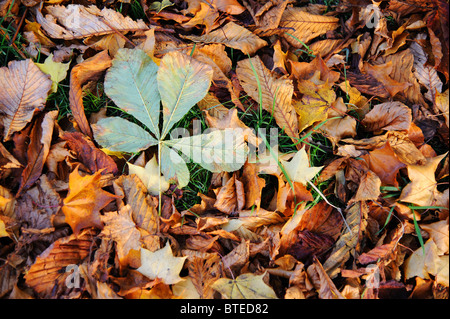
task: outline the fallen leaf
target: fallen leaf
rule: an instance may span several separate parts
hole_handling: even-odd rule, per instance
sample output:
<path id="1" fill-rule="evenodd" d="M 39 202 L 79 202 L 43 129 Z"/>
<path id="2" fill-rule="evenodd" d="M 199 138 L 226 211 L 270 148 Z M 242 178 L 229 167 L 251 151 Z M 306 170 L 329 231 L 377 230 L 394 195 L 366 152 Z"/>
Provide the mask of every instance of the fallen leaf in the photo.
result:
<path id="1" fill-rule="evenodd" d="M 216 194 L 216 201 L 213 206 L 222 212 L 228 214 L 242 210 L 245 204 L 245 198 L 244 187 L 241 181 L 236 178 L 236 174 L 232 174 L 234 175 L 228 180 L 224 186 L 214 190 Z"/>
<path id="2" fill-rule="evenodd" d="M 82 228 L 91 227 L 103 228 L 100 215 L 100 210 L 119 197 L 101 189 L 100 184 L 101 172 L 97 172 L 90 176 L 88 175 L 82 177 L 79 172 L 77 167 L 69 176 L 69 192 L 64 200 L 64 204 L 62 210 L 66 217 L 66 221 L 71 227 L 74 233 L 78 234 Z"/>
<path id="3" fill-rule="evenodd" d="M 314 286 L 319 295 L 319 299 L 345 299 L 339 291 L 317 258 L 314 256 L 313 260 L 313 264 L 308 267 L 307 270 L 308 275 L 312 280 Z"/>
<path id="4" fill-rule="evenodd" d="M 335 29 L 339 26 L 338 22 L 339 22 L 338 18 L 327 16 L 311 14 L 299 8 L 286 8 L 281 18 L 280 25 L 281 28 L 286 28 L 288 34 L 285 33 L 285 38 L 289 43 L 295 47 L 301 47 L 312 39 Z"/>
<path id="5" fill-rule="evenodd" d="M 141 235 L 131 217 L 131 207 L 127 205 L 121 208 L 118 212 L 109 212 L 104 214 L 101 219 L 105 226 L 103 228 L 101 235 L 116 242 L 117 255 L 121 263 L 123 264 L 125 259 L 130 251 L 131 250 L 140 250 L 140 241 Z"/>
<path id="6" fill-rule="evenodd" d="M 447 220 L 443 220 L 429 224 L 420 224 L 420 228 L 428 232 L 436 245 L 438 255 L 441 256 L 444 254 L 448 254 L 449 248 L 449 237 L 448 222 L 448 218 Z"/>
<path id="7" fill-rule="evenodd" d="M 31 59 L 20 61 L 12 61 L 8 63 L 8 67 L 4 67 L 0 68 L 0 85 L 2 89 L 0 92 L 0 99 L 1 119 L 4 129 L 3 141 L 9 140 L 14 132 L 21 131 L 31 120 L 36 111 L 42 111 L 45 106 L 46 99 L 51 88 L 52 82 L 49 75 L 44 73 L 33 63 Z"/>
<path id="8" fill-rule="evenodd" d="M 408 130 L 411 124 L 412 120 L 412 113 L 409 107 L 400 102 L 397 101 L 393 102 L 388 102 L 380 104 L 375 105 L 371 111 L 367 113 L 361 123 L 367 131 L 377 131 L 382 129 L 386 131 L 401 130 Z"/>
<path id="9" fill-rule="evenodd" d="M 147 277 L 152 280 L 159 278 L 164 283 L 168 285 L 175 284 L 182 280 L 179 274 L 187 257 L 174 257 L 169 242 L 162 249 L 152 252 L 144 248 L 141 248 L 141 266 L 136 270 L 138 271 Z"/>
<path id="10" fill-rule="evenodd" d="M 446 123 L 447 127 L 449 127 L 449 90 L 447 89 L 444 93 L 440 93 L 436 90 L 435 97 L 435 104 L 439 111 L 441 111 Z"/>
<path id="11" fill-rule="evenodd" d="M 420 247 L 411 254 L 404 262 L 403 266 L 405 273 L 405 278 L 408 279 L 416 276 L 425 279 L 430 279 L 429 273 L 435 277 L 440 269 L 440 258 L 439 258 L 436 245 L 432 239 L 429 239 L 424 245 L 423 247 Z"/>
<path id="12" fill-rule="evenodd" d="M 56 62 L 53 61 L 53 54 L 50 54 L 45 60 L 43 64 L 39 63 L 36 63 L 40 70 L 46 74 L 50 75 L 52 81 L 51 92 L 53 93 L 57 92 L 58 87 L 58 83 L 65 79 L 67 75 L 67 72 L 70 66 L 70 62 L 66 63 Z"/>
<path id="13" fill-rule="evenodd" d="M 111 60 L 107 52 L 108 51 L 103 51 L 77 65 L 72 68 L 70 76 L 70 85 L 69 96 L 70 108 L 75 120 L 79 127 L 82 133 L 92 138 L 92 132 L 85 114 L 83 102 L 83 95 L 82 86 L 88 81 L 98 79 L 98 78 L 104 70 L 111 66 Z"/>
<path id="14" fill-rule="evenodd" d="M 221 277 L 223 272 L 222 266 L 220 262 L 220 257 L 216 254 L 206 259 L 200 258 L 195 258 L 189 262 L 188 270 L 189 268 L 189 276 L 201 299 L 212 299 L 214 295 L 214 291 L 212 285 L 215 281 Z"/>
<path id="15" fill-rule="evenodd" d="M 427 159 L 425 165 L 407 165 L 408 176 L 411 182 L 404 187 L 399 199 L 400 201 L 412 203 L 421 206 L 430 206 L 434 205 L 435 198 L 437 194 L 437 183 L 435 177 L 435 171 L 440 162 L 448 153 Z"/>
<path id="16" fill-rule="evenodd" d="M 184 38 L 191 40 L 195 42 L 208 43 L 220 43 L 235 49 L 240 50 L 245 54 L 252 55 L 260 48 L 267 45 L 266 41 L 260 38 L 245 28 L 233 22 L 229 22 L 224 26 L 217 29 L 207 34 L 200 36 L 193 35 L 181 36 Z"/>
<path id="17" fill-rule="evenodd" d="M 296 153 L 292 159 L 288 162 L 281 160 L 280 161 L 284 167 L 286 172 L 288 176 L 286 177 L 293 181 L 300 183 L 306 186 L 308 182 L 317 175 L 317 174 L 324 166 L 318 167 L 310 167 L 308 156 L 304 148 L 302 148 Z"/>
<path id="18" fill-rule="evenodd" d="M 54 297 L 55 294 L 62 294 L 65 290 L 70 289 L 66 284 L 66 280 L 70 279 L 70 275 L 74 265 L 79 265 L 89 254 L 93 244 L 92 239 L 95 234 L 91 229 L 86 229 L 78 234 L 74 234 L 70 236 L 59 239 L 52 244 L 41 254 L 37 257 L 25 276 L 25 283 L 35 291 L 40 294 L 48 298 Z M 63 271 L 61 274 L 61 268 Z"/>
<path id="19" fill-rule="evenodd" d="M 96 147 L 92 141 L 88 137 L 81 133 L 77 132 L 65 132 L 60 136 L 63 140 L 67 141 L 67 145 L 70 149 L 74 151 L 78 159 L 93 173 L 102 170 L 102 174 L 118 174 L 118 169 L 116 164 L 112 158 L 102 151 Z"/>
<path id="20" fill-rule="evenodd" d="M 277 299 L 276 295 L 272 288 L 266 284 L 263 280 L 265 273 L 260 275 L 256 275 L 251 273 L 247 273 L 239 276 L 235 279 L 231 279 L 223 278 L 216 280 L 211 287 L 221 293 L 222 297 L 226 299 Z"/>
<path id="21" fill-rule="evenodd" d="M 413 84 L 406 82 L 400 82 L 393 80 L 390 76 L 393 66 L 392 61 L 386 62 L 388 63 L 377 65 L 373 65 L 365 63 L 362 69 L 377 80 L 384 85 L 385 89 L 388 91 L 390 96 L 393 97 L 398 93 L 405 90 Z"/>
<path id="22" fill-rule="evenodd" d="M 49 153 L 55 121 L 59 111 L 51 111 L 40 117 L 40 119 L 35 124 L 31 132 L 30 141 L 30 145 L 27 152 L 28 163 L 22 173 L 22 177 L 20 186 L 15 197 L 19 197 L 22 192 L 32 186 L 36 180 L 40 177 L 46 160 Z"/>
<path id="23" fill-rule="evenodd" d="M 169 187 L 169 184 L 164 177 L 160 175 L 159 167 L 155 156 L 145 164 L 145 167 L 143 167 L 129 163 L 127 163 L 129 168 L 129 174 L 134 174 L 138 176 L 147 189 L 149 193 L 156 196 L 160 193 L 167 191 Z"/>
<path id="24" fill-rule="evenodd" d="M 293 92 L 294 88 L 291 80 L 284 78 L 278 78 L 267 69 L 259 57 L 256 57 L 239 61 L 236 70 L 240 83 L 248 95 L 254 100 L 261 103 L 261 107 L 272 114 L 278 126 L 283 129 L 288 136 L 292 138 L 298 137 L 298 125 L 295 111 L 291 105 Z M 261 92 L 258 91 L 261 87 Z"/>

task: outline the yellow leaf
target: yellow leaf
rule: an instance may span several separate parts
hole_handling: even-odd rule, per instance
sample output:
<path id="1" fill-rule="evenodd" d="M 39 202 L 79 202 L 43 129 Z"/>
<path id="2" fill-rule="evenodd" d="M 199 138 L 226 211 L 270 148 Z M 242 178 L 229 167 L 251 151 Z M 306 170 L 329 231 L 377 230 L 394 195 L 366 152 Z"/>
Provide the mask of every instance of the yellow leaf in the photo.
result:
<path id="1" fill-rule="evenodd" d="M 5 224 L 2 219 L 1 221 L 0 219 L 0 238 L 3 237 L 9 237 L 9 234 L 7 233 Z"/>
<path id="2" fill-rule="evenodd" d="M 272 288 L 266 284 L 263 280 L 265 273 L 259 276 L 251 273 L 246 273 L 239 276 L 235 279 L 222 278 L 215 281 L 212 287 L 216 290 L 221 293 L 223 298 L 230 299 L 277 299 L 276 295 Z"/>
<path id="3" fill-rule="evenodd" d="M 144 248 L 141 248 L 141 266 L 136 270 L 152 280 L 158 278 L 162 280 L 162 282 L 168 285 L 177 283 L 184 279 L 178 276 L 187 257 L 174 257 L 169 243 L 167 243 L 165 247 L 159 250 L 152 252 Z"/>
<path id="4" fill-rule="evenodd" d="M 449 125 L 449 90 L 447 89 L 444 93 L 440 93 L 440 92 L 436 90 L 435 95 L 435 101 L 437 108 L 441 111 L 443 116 L 444 116 L 447 127 L 448 129 Z"/>
<path id="5" fill-rule="evenodd" d="M 408 176 L 411 182 L 404 187 L 399 199 L 400 201 L 412 203 L 421 206 L 432 206 L 438 193 L 437 188 L 437 183 L 435 177 L 435 172 L 440 161 L 448 154 L 447 153 L 431 158 L 426 159 L 425 165 L 407 165 Z"/>
<path id="6" fill-rule="evenodd" d="M 54 62 L 53 59 L 53 54 L 50 54 L 46 59 L 43 64 L 39 63 L 35 63 L 39 68 L 43 72 L 50 75 L 52 81 L 51 92 L 53 93 L 57 92 L 58 83 L 66 78 L 68 70 L 70 66 L 70 60 L 68 63 Z"/>
<path id="7" fill-rule="evenodd" d="M 155 196 L 161 192 L 165 192 L 169 188 L 169 184 L 164 177 L 159 174 L 159 170 L 157 160 L 156 162 L 156 157 L 154 157 L 146 163 L 145 167 L 138 166 L 130 163 L 128 163 L 129 171 L 130 174 L 136 174 L 146 187 L 149 193 Z"/>
<path id="8" fill-rule="evenodd" d="M 286 172 L 291 180 L 305 185 L 323 168 L 323 166 L 319 167 L 310 167 L 309 160 L 306 152 L 304 148 L 301 148 L 295 155 L 290 162 L 288 162 L 281 160 L 280 161 L 284 167 Z"/>

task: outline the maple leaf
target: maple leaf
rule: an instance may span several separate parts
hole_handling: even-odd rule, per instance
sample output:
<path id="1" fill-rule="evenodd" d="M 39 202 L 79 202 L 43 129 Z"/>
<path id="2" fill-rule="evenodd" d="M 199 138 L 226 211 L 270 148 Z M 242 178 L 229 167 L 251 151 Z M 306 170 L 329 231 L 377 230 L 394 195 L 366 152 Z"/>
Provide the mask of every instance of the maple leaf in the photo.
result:
<path id="1" fill-rule="evenodd" d="M 217 280 L 213 283 L 212 288 L 216 290 L 221 293 L 223 298 L 230 299 L 278 299 L 273 289 L 264 282 L 263 279 L 266 273 L 260 275 L 256 275 L 251 273 L 247 273 L 239 276 L 235 279 L 222 278 Z"/>
<path id="2" fill-rule="evenodd" d="M 448 154 L 446 153 L 435 157 L 427 159 L 425 165 L 407 165 L 408 176 L 411 182 L 404 187 L 399 199 L 400 201 L 412 203 L 421 206 L 429 206 L 433 205 L 437 194 L 437 183 L 435 177 L 435 171 L 440 162 Z"/>
<path id="3" fill-rule="evenodd" d="M 58 83 L 66 78 L 68 70 L 70 66 L 70 60 L 68 63 L 54 62 L 53 59 L 53 54 L 51 54 L 45 59 L 44 63 L 36 63 L 40 70 L 45 73 L 50 75 L 52 82 L 51 91 L 52 93 L 57 92 L 58 87 Z"/>
<path id="4" fill-rule="evenodd" d="M 141 266 L 137 270 L 148 278 L 153 280 L 158 278 L 162 280 L 162 282 L 168 285 L 175 284 L 182 280 L 179 274 L 187 257 L 174 257 L 169 243 L 167 243 L 165 247 L 159 250 L 152 252 L 144 248 L 141 248 Z"/>
<path id="5" fill-rule="evenodd" d="M 100 186 L 101 171 L 97 172 L 92 175 L 81 176 L 77 167 L 69 176 L 69 192 L 67 196 L 63 201 L 64 205 L 62 210 L 66 218 L 66 222 L 70 225 L 75 234 L 79 233 L 81 229 L 88 227 L 95 227 L 102 228 L 103 226 L 100 215 L 100 210 L 119 197 L 103 190 Z"/>
<path id="6" fill-rule="evenodd" d="M 164 177 L 160 175 L 157 162 L 155 157 L 154 157 L 146 163 L 145 167 L 143 167 L 129 163 L 127 163 L 129 168 L 129 174 L 136 174 L 146 187 L 149 193 L 156 196 L 161 192 L 165 192 L 169 188 L 169 184 Z"/>
<path id="7" fill-rule="evenodd" d="M 324 166 L 316 167 L 310 167 L 308 156 L 304 148 L 302 148 L 296 153 L 292 159 L 288 162 L 281 160 L 280 161 L 285 169 L 286 172 L 291 181 L 294 181 L 306 185 Z"/>

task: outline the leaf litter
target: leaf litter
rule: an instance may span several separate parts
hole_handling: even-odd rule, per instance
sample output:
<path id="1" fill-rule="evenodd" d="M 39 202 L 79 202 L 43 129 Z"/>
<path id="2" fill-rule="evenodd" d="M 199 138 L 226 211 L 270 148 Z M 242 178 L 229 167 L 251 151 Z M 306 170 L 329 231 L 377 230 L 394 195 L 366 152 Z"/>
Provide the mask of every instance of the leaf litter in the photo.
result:
<path id="1" fill-rule="evenodd" d="M 448 3 L 444 1 L 325 1 L 241 1 L 237 0 L 121 2 L 61 1 L 44 2 L 1 0 L 0 7 L 1 37 L 12 45 L 1 49 L 0 99 L 0 298 L 108 298 L 343 299 L 429 298 L 448 299 L 448 46 Z M 278 144 L 271 144 L 273 128 Z"/>

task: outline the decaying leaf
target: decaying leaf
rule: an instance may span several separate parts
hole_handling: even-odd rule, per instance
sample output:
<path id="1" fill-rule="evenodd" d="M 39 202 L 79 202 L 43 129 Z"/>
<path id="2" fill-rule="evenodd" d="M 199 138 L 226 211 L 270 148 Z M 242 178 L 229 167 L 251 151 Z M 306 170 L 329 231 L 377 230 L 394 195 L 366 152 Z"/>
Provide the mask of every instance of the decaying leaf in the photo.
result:
<path id="1" fill-rule="evenodd" d="M 31 59 L 20 61 L 11 61 L 8 66 L 0 68 L 0 85 L 2 89 L 0 92 L 0 110 L 1 120 L 4 128 L 3 137 L 3 141 L 9 140 L 12 134 L 23 129 L 32 118 L 35 112 L 43 110 L 47 96 L 51 88 L 52 82 L 49 75 L 45 74 L 35 65 Z"/>

